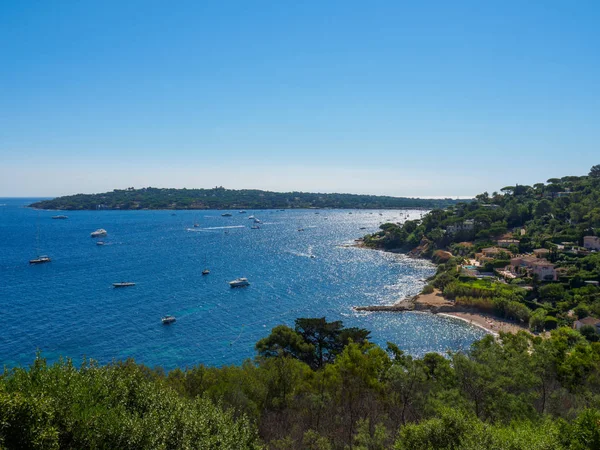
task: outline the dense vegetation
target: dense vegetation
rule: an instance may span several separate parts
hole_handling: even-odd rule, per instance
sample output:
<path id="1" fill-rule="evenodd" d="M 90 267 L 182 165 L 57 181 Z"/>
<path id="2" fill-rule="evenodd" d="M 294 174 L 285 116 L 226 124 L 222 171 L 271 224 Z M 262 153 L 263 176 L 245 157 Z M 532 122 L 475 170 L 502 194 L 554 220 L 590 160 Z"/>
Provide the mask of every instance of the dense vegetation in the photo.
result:
<path id="1" fill-rule="evenodd" d="M 257 190 L 232 190 L 221 187 L 210 189 L 165 189 L 148 187 L 140 189 L 131 188 L 99 194 L 78 194 L 37 202 L 29 206 L 42 209 L 71 210 L 119 209 L 129 210 L 134 209 L 269 209 L 292 208 L 335 208 L 372 209 L 415 208 L 430 208 L 443 207 L 457 202 L 451 199 L 425 199 L 367 195 L 310 193 L 298 192 L 281 193 Z"/>
<path id="2" fill-rule="evenodd" d="M 588 252 L 581 248 L 584 236 L 598 236 L 600 232 L 600 165 L 593 167 L 588 176 L 568 176 L 529 186 L 507 186 L 498 193 L 477 195 L 475 201 L 433 210 L 420 220 L 407 221 L 403 224 L 384 223 L 378 233 L 364 237 L 365 245 L 376 248 L 415 250 L 420 254 L 435 259 L 441 254 L 445 256 L 432 285 L 442 290 L 445 296 L 456 301 L 460 305 L 469 306 L 528 323 L 536 330 L 554 328 L 558 325 L 570 325 L 574 319 L 590 314 L 600 317 L 600 289 L 586 282 L 600 281 L 600 252 Z M 466 258 L 471 258 L 483 248 L 495 246 L 498 239 L 511 239 L 515 241 L 493 260 L 486 262 L 481 271 L 490 272 L 510 264 L 510 254 L 523 254 L 539 248 L 548 250 L 548 260 L 556 265 L 559 280 L 552 282 L 524 277 L 513 280 L 507 286 L 464 277 L 458 266 Z"/>
<path id="3" fill-rule="evenodd" d="M 295 327 L 279 326 L 257 344 L 257 358 L 238 366 L 214 367 L 198 366 L 165 374 L 162 370 L 146 368 L 131 361 L 101 367 L 87 362 L 77 369 L 68 361 L 48 366 L 40 358 L 28 369 L 9 370 L 0 379 L 0 448 L 133 448 L 272 449 L 355 450 L 488 449 L 540 450 L 600 449 L 600 343 L 590 342 L 575 330 L 560 328 L 545 340 L 523 332 L 516 335 L 502 334 L 498 340 L 490 336 L 474 344 L 468 353 L 428 354 L 419 359 L 406 355 L 393 343 L 384 350 L 368 341 L 368 330 L 344 328 L 341 322 L 327 322 L 323 319 L 297 319 Z"/>

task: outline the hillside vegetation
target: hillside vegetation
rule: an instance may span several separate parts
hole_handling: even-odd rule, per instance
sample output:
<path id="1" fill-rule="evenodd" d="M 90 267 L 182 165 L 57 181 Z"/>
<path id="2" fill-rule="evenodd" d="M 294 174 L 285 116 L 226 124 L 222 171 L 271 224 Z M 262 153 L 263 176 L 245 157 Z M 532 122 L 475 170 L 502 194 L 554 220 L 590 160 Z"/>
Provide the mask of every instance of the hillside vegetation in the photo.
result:
<path id="1" fill-rule="evenodd" d="M 425 199 L 367 195 L 343 194 L 330 194 L 295 192 L 282 193 L 257 190 L 234 190 L 218 187 L 211 189 L 166 189 L 149 187 L 140 189 L 131 188 L 99 194 L 80 194 L 55 198 L 34 203 L 30 206 L 35 208 L 61 210 L 130 209 L 267 209 L 300 208 L 351 208 L 356 209 L 430 208 L 444 207 L 457 202 L 451 199 Z"/>
<path id="2" fill-rule="evenodd" d="M 87 362 L 77 369 L 68 361 L 49 366 L 39 357 L 30 368 L 9 370 L 0 377 L 0 448 L 77 449 L 179 449 L 188 448 L 211 449 L 383 450 L 461 449 L 564 450 L 599 449 L 600 441 L 600 343 L 590 341 L 576 331 L 561 327 L 545 340 L 524 332 L 484 338 L 466 352 L 451 353 L 445 357 L 433 352 L 417 359 L 405 354 L 393 343 L 384 349 L 369 342 L 367 329 L 344 328 L 342 323 L 316 319 L 298 319 L 293 327 L 279 326 L 257 344 L 257 357 L 238 366 L 208 367 L 201 365 L 165 373 L 159 368 L 150 369 L 130 361 L 102 366 Z"/>
<path id="3" fill-rule="evenodd" d="M 492 194 L 484 193 L 476 196 L 475 201 L 432 210 L 420 220 L 407 221 L 402 224 L 387 223 L 380 226 L 381 231 L 365 237 L 364 244 L 369 247 L 385 249 L 400 249 L 431 258 L 440 264 L 437 275 L 428 288 L 436 287 L 442 290 L 445 296 L 460 305 L 471 307 L 530 324 L 533 330 L 553 329 L 558 325 L 571 325 L 573 321 L 591 315 L 600 318 L 600 253 L 594 247 L 600 232 L 600 165 L 592 167 L 588 176 L 568 176 L 529 186 L 508 186 Z M 485 273 L 491 275 L 484 280 Z"/>

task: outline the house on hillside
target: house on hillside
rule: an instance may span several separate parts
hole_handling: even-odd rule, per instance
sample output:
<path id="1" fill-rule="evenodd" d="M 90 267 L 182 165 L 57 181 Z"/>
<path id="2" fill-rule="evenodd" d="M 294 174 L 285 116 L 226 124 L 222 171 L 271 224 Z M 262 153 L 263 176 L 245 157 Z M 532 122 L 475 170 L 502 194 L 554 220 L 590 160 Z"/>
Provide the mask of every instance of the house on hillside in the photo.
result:
<path id="1" fill-rule="evenodd" d="M 576 320 L 573 325 L 573 329 L 580 330 L 581 326 L 590 325 L 594 327 L 595 327 L 596 331 L 600 333 L 600 319 L 594 318 L 589 316 L 582 319 Z"/>
<path id="2" fill-rule="evenodd" d="M 550 250 L 543 248 L 538 248 L 540 249 L 535 249 L 533 250 L 533 254 L 538 258 L 544 258 L 548 257 L 551 252 Z"/>
<path id="3" fill-rule="evenodd" d="M 539 280 L 548 281 L 557 281 L 557 273 L 554 264 L 544 259 L 538 259 L 532 266 L 532 273 L 537 276 Z"/>
<path id="4" fill-rule="evenodd" d="M 583 245 L 585 249 L 592 250 L 596 250 L 596 251 L 600 250 L 600 237 L 594 236 L 585 236 L 583 239 Z"/>
<path id="5" fill-rule="evenodd" d="M 497 241 L 498 246 L 499 246 L 503 248 L 507 248 L 512 245 L 516 245 L 518 247 L 520 243 L 520 241 L 515 239 L 501 239 Z"/>
<path id="6" fill-rule="evenodd" d="M 476 253 L 475 256 L 476 261 L 483 263 L 497 259 L 503 254 L 507 256 L 508 258 L 512 257 L 512 253 L 505 249 L 497 247 L 489 247 L 487 248 L 483 248 L 480 253 Z"/>
<path id="7" fill-rule="evenodd" d="M 524 255 L 512 258 L 510 264 L 514 272 L 524 274 L 531 276 L 537 276 L 540 281 L 555 281 L 558 277 L 557 271 L 554 265 L 548 260 L 531 255 Z"/>
<path id="8" fill-rule="evenodd" d="M 447 233 L 452 234 L 454 234 L 460 231 L 470 231 L 474 229 L 474 223 L 475 225 L 474 219 L 468 219 L 460 223 L 449 225 L 446 229 Z"/>

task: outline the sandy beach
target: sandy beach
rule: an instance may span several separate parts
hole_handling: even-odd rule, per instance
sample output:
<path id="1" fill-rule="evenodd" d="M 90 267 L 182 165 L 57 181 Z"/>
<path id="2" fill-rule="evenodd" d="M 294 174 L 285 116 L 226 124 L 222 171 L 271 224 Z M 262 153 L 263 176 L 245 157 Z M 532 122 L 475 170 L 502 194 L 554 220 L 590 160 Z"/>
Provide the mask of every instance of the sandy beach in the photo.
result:
<path id="1" fill-rule="evenodd" d="M 527 327 L 516 323 L 487 314 L 473 311 L 451 311 L 455 307 L 454 303 L 444 298 L 440 291 L 436 290 L 432 293 L 428 294 L 421 294 L 416 297 L 415 304 L 415 309 L 426 310 L 430 310 L 435 313 L 457 318 L 484 329 L 489 332 L 496 334 L 503 332 L 517 333 L 519 331 L 529 331 Z"/>

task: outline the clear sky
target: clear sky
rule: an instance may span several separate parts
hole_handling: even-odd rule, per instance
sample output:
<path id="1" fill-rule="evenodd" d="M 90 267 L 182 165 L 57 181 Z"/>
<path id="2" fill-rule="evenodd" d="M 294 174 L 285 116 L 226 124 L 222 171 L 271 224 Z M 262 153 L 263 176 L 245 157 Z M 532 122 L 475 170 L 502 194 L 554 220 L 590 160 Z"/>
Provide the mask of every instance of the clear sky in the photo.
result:
<path id="1" fill-rule="evenodd" d="M 529 184 L 555 177 L 586 174 L 591 166 L 600 163 L 600 0 L 388 1 L 239 1 L 67 0 L 56 1 L 0 0 L 0 196 L 47 196 L 104 191 L 131 186 L 247 188 L 385 194 L 403 196 L 468 196 L 518 183 Z"/>

